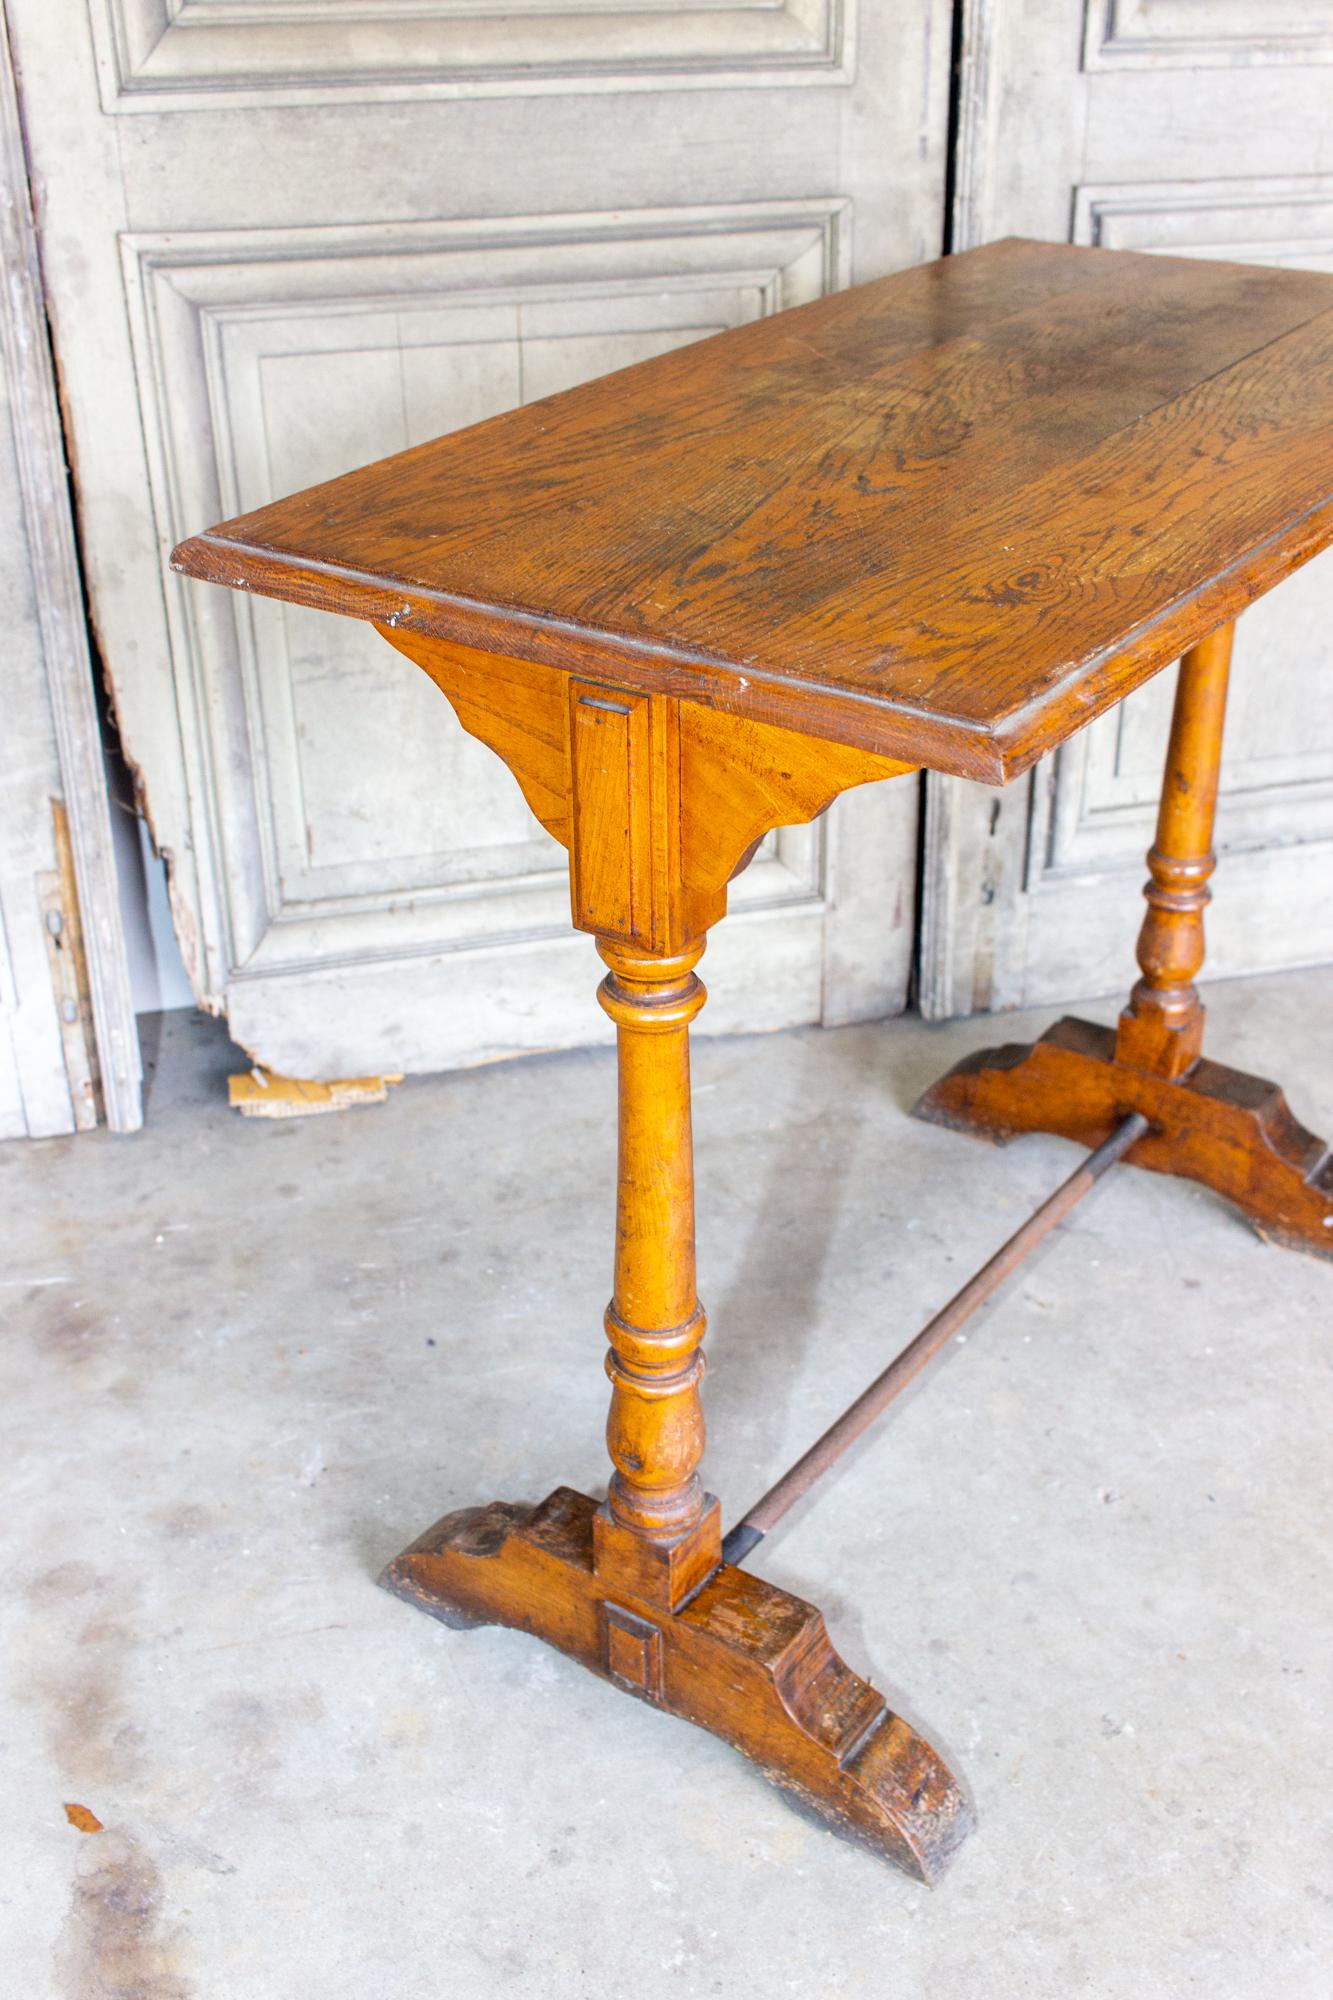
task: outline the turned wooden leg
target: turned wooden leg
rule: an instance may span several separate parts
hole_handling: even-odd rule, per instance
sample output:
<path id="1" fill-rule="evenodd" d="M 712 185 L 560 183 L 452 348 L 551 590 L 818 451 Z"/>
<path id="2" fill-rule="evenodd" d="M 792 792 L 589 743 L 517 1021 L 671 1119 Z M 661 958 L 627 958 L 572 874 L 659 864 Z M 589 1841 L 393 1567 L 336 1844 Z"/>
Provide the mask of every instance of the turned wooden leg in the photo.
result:
<path id="1" fill-rule="evenodd" d="M 389 632 L 439 682 L 467 727 L 503 755 L 544 824 L 570 848 L 573 922 L 594 935 L 608 970 L 598 997 L 617 1029 L 619 1112 L 617 1222 L 613 1297 L 605 1315 L 612 1394 L 606 1435 L 614 1469 L 604 1503 L 561 1487 L 536 1507 L 497 1502 L 446 1516 L 388 1566 L 383 1584 L 451 1625 L 501 1622 L 540 1637 L 623 1689 L 720 1735 L 831 1823 L 923 1880 L 937 1875 L 971 1824 L 963 1794 L 939 1755 L 837 1656 L 816 1608 L 721 1559 L 720 1510 L 700 1484 L 704 1315 L 696 1291 L 688 1030 L 706 995 L 695 973 L 708 927 L 724 914 L 727 883 L 769 827 L 811 818 L 847 785 L 902 773 L 901 764 L 651 696 Z"/>
<path id="2" fill-rule="evenodd" d="M 1278 1085 L 1210 1061 L 1201 1054 L 1204 1011 L 1193 982 L 1205 958 L 1203 920 L 1214 863 L 1212 839 L 1233 628 L 1226 626 L 1191 650 L 1181 663 L 1154 845 L 1148 855 L 1147 911 L 1138 940 L 1139 979 L 1115 1031 L 1073 1018 L 1060 1020 L 1034 1045 L 1009 1044 L 968 1057 L 926 1092 L 915 1108 L 916 1116 L 1003 1143 L 1023 1131 L 1047 1131 L 1096 1147 L 1130 1111 L 1147 1116 L 1151 1129 L 1126 1156 L 1131 1164 L 1206 1184 L 1240 1209 L 1261 1237 L 1333 1259 L 1333 1152 L 1295 1120 Z"/>
<path id="3" fill-rule="evenodd" d="M 606 1365 L 612 1388 L 606 1439 L 615 1470 L 594 1526 L 597 1572 L 673 1610 L 720 1561 L 720 1517 L 717 1499 L 704 1496 L 698 1470 L 706 1434 L 699 1386 L 705 1366 L 700 1347 L 707 1323 L 696 1292 L 693 1164 L 688 1032 L 707 995 L 694 971 L 703 943 L 673 958 L 651 959 L 604 940 L 598 948 L 610 970 L 597 996 L 618 1030 L 618 1179 L 614 1292 L 604 1320 L 610 1344 Z"/>
<path id="4" fill-rule="evenodd" d="M 1154 845 L 1147 855 L 1150 878 L 1143 891 L 1149 906 L 1138 939 L 1137 955 L 1142 974 L 1118 1023 L 1116 1061 L 1169 1078 L 1181 1077 L 1202 1054 L 1204 1010 L 1193 982 L 1205 955 L 1203 912 L 1210 898 L 1209 880 L 1216 866 L 1212 843 L 1234 627 L 1228 624 L 1196 647 L 1181 660 Z"/>
<path id="5" fill-rule="evenodd" d="M 705 999 L 693 969 L 700 949 L 655 961 L 605 942 L 599 947 L 611 970 L 598 996 L 617 1025 L 619 1058 L 619 1181 L 614 1295 L 606 1314 L 612 1394 L 607 1436 L 615 1470 L 603 1505 L 563 1487 L 535 1508 L 498 1503 L 446 1516 L 393 1562 L 380 1579 L 388 1589 L 455 1626 L 494 1621 L 531 1631 L 639 1697 L 720 1734 L 831 1823 L 925 1881 L 937 1876 L 970 1827 L 970 1811 L 952 1775 L 934 1750 L 837 1656 L 816 1608 L 721 1559 L 719 1509 L 698 1480 L 705 1431 L 699 1392 L 704 1317 L 696 1295 L 687 1026 Z"/>

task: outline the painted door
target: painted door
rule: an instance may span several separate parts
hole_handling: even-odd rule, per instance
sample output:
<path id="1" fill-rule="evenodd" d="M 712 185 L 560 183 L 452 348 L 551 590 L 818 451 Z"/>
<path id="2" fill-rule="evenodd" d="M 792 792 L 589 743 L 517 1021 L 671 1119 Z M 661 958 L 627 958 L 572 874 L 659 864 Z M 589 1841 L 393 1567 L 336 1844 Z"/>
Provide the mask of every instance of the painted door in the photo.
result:
<path id="1" fill-rule="evenodd" d="M 957 248 L 1014 233 L 1109 247 L 1333 270 L 1333 12 L 1324 0 L 967 0 L 955 219 Z M 922 1005 L 931 1016 L 1124 992 L 1133 976 L 1144 852 L 1151 839 L 1175 674 L 1160 675 L 1035 773 L 1001 793 L 932 778 L 927 793 Z M 1239 622 L 1217 834 L 1220 865 L 1208 920 L 1209 972 L 1240 973 L 1333 959 L 1333 556 L 1325 555 L 1254 607 Z"/>
<path id="2" fill-rule="evenodd" d="M 0 16 L 0 505 L 0 599 L 4 606 L 4 645 L 0 652 L 0 741 L 3 745 L 3 783 L 0 787 L 0 1139 L 50 1136 L 86 1129 L 103 1116 L 114 1130 L 132 1131 L 142 1122 L 140 1058 L 123 933 L 81 588 L 10 49 Z"/>
<path id="3" fill-rule="evenodd" d="M 569 933 L 565 864 L 496 760 L 466 736 L 426 680 L 363 626 L 171 579 L 163 557 L 183 533 L 388 452 L 720 329 L 939 253 L 950 47 L 947 0 L 881 8 L 844 0 L 641 7 L 635 0 L 487 8 L 445 0 L 87 0 L 7 0 L 20 64 L 45 270 L 71 434 L 93 613 L 124 736 L 171 879 L 175 921 L 196 993 L 261 1061 L 305 1077 L 439 1068 L 600 1035 L 591 943 Z M 778 834 L 742 879 L 710 953 L 713 1031 L 872 1016 L 903 1004 L 910 957 L 918 799 L 911 779 L 849 796 L 821 826 Z"/>
<path id="4" fill-rule="evenodd" d="M 94 1123 L 92 1083 L 85 1059 L 73 1082 L 66 1067 L 61 1002 L 67 999 L 78 1016 L 77 972 L 65 987 L 58 953 L 64 928 L 53 802 L 62 793 L 59 758 L 45 680 L 43 655 L 26 539 L 12 423 L 7 402 L 0 402 L 0 582 L 6 608 L 6 643 L 3 676 L 6 709 L 4 783 L 0 793 L 0 1139 L 60 1134 L 74 1130 L 76 1109 L 83 1124 Z"/>

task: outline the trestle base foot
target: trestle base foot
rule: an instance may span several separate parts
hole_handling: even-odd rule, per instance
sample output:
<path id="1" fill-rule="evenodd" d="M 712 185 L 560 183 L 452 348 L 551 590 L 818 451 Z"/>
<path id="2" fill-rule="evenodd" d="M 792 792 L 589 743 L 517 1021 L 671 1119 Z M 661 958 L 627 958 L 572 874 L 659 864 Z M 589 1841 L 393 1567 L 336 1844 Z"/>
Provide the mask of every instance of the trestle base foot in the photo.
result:
<path id="1" fill-rule="evenodd" d="M 536 1507 L 497 1503 L 450 1514 L 390 1564 L 379 1581 L 388 1589 L 450 1624 L 495 1622 L 528 1631 L 624 1689 L 725 1739 L 837 1830 L 867 1845 L 915 1878 L 929 1883 L 938 1876 L 970 1828 L 971 1812 L 958 1784 L 935 1751 L 838 1657 L 816 1608 L 740 1569 L 722 1562 L 675 1613 L 613 1587 L 595 1569 L 593 1500 L 564 1487 Z"/>
<path id="2" fill-rule="evenodd" d="M 1022 1133 L 1044 1131 L 1096 1148 L 1129 1112 L 1141 1112 L 1152 1127 L 1126 1154 L 1128 1163 L 1156 1172 L 1192 1178 L 1230 1201 L 1265 1240 L 1333 1259 L 1333 1153 L 1295 1119 L 1277 1085 L 1202 1058 L 1174 1080 L 1115 1061 L 1115 1031 L 1067 1016 L 1031 1045 L 1008 1044 L 969 1056 L 927 1090 L 914 1109 L 917 1117 L 1003 1143 Z"/>

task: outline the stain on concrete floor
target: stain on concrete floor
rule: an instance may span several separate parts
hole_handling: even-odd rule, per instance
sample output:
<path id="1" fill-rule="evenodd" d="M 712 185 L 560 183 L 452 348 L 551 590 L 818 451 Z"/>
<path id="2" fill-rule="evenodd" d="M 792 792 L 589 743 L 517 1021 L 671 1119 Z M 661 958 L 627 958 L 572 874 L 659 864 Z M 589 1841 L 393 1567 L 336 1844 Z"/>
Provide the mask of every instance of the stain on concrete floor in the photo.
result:
<path id="1" fill-rule="evenodd" d="M 179 1926 L 163 1926 L 160 1872 L 141 1846 L 126 1831 L 107 1830 L 76 1860 L 73 1901 L 57 1955 L 57 1975 L 71 2000 L 190 2000 L 196 1989 L 182 1973 Z"/>

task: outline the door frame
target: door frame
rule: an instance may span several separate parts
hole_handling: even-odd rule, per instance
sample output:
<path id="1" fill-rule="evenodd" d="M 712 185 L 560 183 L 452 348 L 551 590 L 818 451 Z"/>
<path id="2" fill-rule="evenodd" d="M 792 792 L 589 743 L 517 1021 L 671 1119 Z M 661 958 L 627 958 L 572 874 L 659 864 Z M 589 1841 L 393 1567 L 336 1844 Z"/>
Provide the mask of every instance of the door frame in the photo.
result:
<path id="1" fill-rule="evenodd" d="M 1003 789 L 931 772 L 926 774 L 922 825 L 918 1003 L 923 1019 L 937 1021 L 1018 1004 L 1023 953 L 1014 951 L 1016 928 L 1023 922 L 1025 869 L 1035 787 L 1049 782 L 1051 763 L 1049 759 Z M 992 62 L 1004 0 L 956 0 L 961 16 L 952 133 L 952 202 L 949 217 L 951 254 L 977 247 L 991 238 L 988 202 L 992 181 L 988 169 L 997 121 Z"/>

